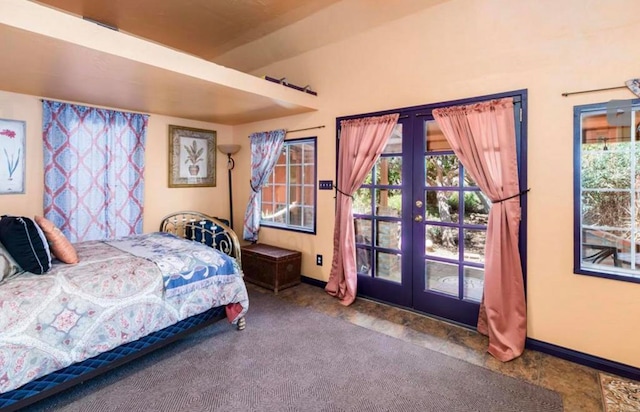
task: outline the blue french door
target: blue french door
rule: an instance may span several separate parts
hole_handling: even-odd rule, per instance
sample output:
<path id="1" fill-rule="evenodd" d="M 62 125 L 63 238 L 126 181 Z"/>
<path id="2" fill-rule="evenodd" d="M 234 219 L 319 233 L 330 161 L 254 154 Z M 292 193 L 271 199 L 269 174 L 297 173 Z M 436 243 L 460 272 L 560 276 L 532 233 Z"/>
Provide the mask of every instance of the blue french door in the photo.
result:
<path id="1" fill-rule="evenodd" d="M 402 110 L 399 120 L 383 153 L 369 175 L 354 196 L 353 208 L 356 237 L 356 260 L 358 272 L 358 295 L 420 311 L 457 322 L 476 326 L 484 282 L 484 263 L 486 232 L 490 202 L 464 170 L 432 116 L 430 111 L 442 104 Z M 515 113 L 518 147 L 522 154 L 520 110 L 522 97 L 517 95 Z M 521 186 L 526 186 L 526 176 L 521 172 Z M 472 101 L 456 103 L 466 104 Z"/>

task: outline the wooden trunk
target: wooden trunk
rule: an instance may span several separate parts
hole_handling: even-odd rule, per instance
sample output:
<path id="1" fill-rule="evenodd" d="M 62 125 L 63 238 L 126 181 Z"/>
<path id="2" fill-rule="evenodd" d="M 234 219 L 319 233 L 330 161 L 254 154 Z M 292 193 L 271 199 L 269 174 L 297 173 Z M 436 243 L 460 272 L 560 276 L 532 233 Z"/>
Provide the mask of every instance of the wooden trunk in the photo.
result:
<path id="1" fill-rule="evenodd" d="M 281 248 L 264 244 L 256 244 L 241 247 L 241 253 L 242 268 L 245 276 L 245 280 L 258 285 L 272 290 L 277 294 L 279 290 L 296 285 L 300 283 L 301 259 L 301 252 Z"/>

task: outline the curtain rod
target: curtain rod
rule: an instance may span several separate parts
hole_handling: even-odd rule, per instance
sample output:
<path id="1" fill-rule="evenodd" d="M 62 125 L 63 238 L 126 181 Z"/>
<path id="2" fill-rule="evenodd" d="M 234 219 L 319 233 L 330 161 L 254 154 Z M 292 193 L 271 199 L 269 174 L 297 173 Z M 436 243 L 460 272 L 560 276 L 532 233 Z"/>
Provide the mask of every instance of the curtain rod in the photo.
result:
<path id="1" fill-rule="evenodd" d="M 324 128 L 325 126 L 326 125 L 322 125 L 318 126 L 306 128 L 291 130 L 287 130 L 286 133 L 289 133 L 303 131 L 315 129 Z"/>
<path id="2" fill-rule="evenodd" d="M 562 97 L 566 97 L 570 95 L 595 92 L 603 91 L 627 88 L 627 86 L 619 86 L 617 87 L 613 87 L 597 89 L 588 90 L 573 92 L 568 92 L 562 93 Z"/>
<path id="3" fill-rule="evenodd" d="M 323 125 L 319 125 L 321 126 L 317 126 L 311 127 L 298 129 L 292 130 L 287 130 L 286 133 L 290 133 L 303 131 L 315 129 L 325 128 L 327 126 Z M 248 136 L 249 138 L 252 136 Z"/>

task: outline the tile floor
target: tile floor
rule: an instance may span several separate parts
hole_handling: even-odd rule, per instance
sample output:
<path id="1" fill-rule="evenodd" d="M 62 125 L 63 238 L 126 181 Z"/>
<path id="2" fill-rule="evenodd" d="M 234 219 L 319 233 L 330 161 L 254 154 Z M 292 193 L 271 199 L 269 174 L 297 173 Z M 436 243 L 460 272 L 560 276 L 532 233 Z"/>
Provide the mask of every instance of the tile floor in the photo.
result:
<path id="1" fill-rule="evenodd" d="M 564 410 L 585 412 L 604 411 L 599 380 L 599 371 L 542 353 L 527 349 L 522 356 L 515 360 L 507 363 L 499 362 L 486 352 L 488 339 L 474 331 L 405 310 L 361 298 L 348 307 L 344 307 L 334 298 L 326 294 L 322 288 L 305 284 L 280 291 L 277 295 L 280 299 L 340 318 L 361 326 L 467 361 L 471 363 L 557 391 L 563 396 Z M 257 286 L 246 284 L 251 292 L 273 293 Z"/>

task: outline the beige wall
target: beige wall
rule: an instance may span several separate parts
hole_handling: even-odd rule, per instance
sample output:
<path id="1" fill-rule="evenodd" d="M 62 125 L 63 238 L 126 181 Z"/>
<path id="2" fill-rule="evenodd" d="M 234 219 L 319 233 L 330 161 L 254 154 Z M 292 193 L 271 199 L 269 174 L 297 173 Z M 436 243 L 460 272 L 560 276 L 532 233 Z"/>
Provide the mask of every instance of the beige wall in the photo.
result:
<path id="1" fill-rule="evenodd" d="M 640 367 L 640 330 L 635 327 L 640 309 L 640 284 L 623 282 L 573 274 L 573 215 L 572 110 L 574 105 L 632 98 L 632 94 L 626 89 L 563 97 L 562 92 L 621 86 L 625 80 L 639 75 L 637 40 L 640 36 L 640 3 L 636 0 L 526 0 L 452 0 L 343 41 L 261 69 L 253 74 L 285 77 L 295 84 L 309 84 L 318 92 L 321 109 L 315 113 L 234 127 L 234 139 L 245 146 L 238 155 L 235 181 L 246 182 L 249 178 L 248 133 L 282 127 L 290 129 L 323 125 L 328 128 L 297 134 L 291 137 L 318 135 L 319 179 L 335 179 L 335 118 L 340 116 L 424 104 L 520 89 L 529 90 L 529 194 L 528 237 L 528 337 Z M 328 280 L 333 238 L 334 204 L 332 191 L 318 191 L 318 232 L 316 236 L 265 228 L 259 233 L 262 241 L 303 250 L 303 274 L 324 281 Z M 241 183 L 234 191 L 236 216 L 241 216 L 248 197 L 248 185 Z M 325 267 L 314 266 L 316 253 L 325 254 Z"/>
<path id="2" fill-rule="evenodd" d="M 227 211 L 226 161 L 219 155 L 217 188 L 167 189 L 167 124 L 174 124 L 218 130 L 219 143 L 234 141 L 242 145 L 234 174 L 235 226 L 239 233 L 249 190 L 249 152 L 247 136 L 252 132 L 283 127 L 289 129 L 323 125 L 327 128 L 293 134 L 287 137 L 318 136 L 318 179 L 335 179 L 335 118 L 340 116 L 450 100 L 519 89 L 529 90 L 529 166 L 528 275 L 528 337 L 639 367 L 637 315 L 640 311 L 640 285 L 573 274 L 572 195 L 572 106 L 634 97 L 625 89 L 563 97 L 561 92 L 620 86 L 627 79 L 638 76 L 637 40 L 640 36 L 640 3 L 636 0 L 452 0 L 350 38 L 259 70 L 254 74 L 286 78 L 298 85 L 310 84 L 318 93 L 319 112 L 237 126 L 233 128 L 154 115 L 150 118 L 147 149 L 145 231 L 153 230 L 163 214 L 180 209 L 195 209 L 223 216 Z M 28 146 L 27 194 L 0 196 L 1 212 L 30 215 L 42 212 L 42 189 L 41 110 L 37 97 L 0 93 L 0 117 L 27 120 Z M 312 235 L 265 228 L 260 231 L 260 241 L 297 249 L 303 251 L 303 275 L 327 281 L 333 245 L 334 201 L 332 191 L 318 191 L 318 234 Z M 315 254 L 325 255 L 324 267 L 315 266 Z"/>
<path id="3" fill-rule="evenodd" d="M 148 123 L 145 158 L 145 196 L 144 225 L 143 230 L 147 232 L 157 230 L 161 218 L 168 213 L 180 210 L 196 210 L 224 217 L 228 215 L 228 188 L 226 163 L 226 157 L 217 153 L 217 186 L 205 188 L 168 188 L 168 125 L 171 124 L 217 131 L 218 144 L 231 142 L 232 133 L 231 126 L 208 123 L 151 114 Z M 26 121 L 27 136 L 26 161 L 26 194 L 0 195 L 0 214 L 9 214 L 27 216 L 43 213 L 43 160 L 42 137 L 42 106 L 39 97 L 0 91 L 0 118 Z"/>

